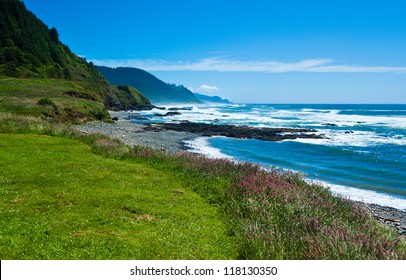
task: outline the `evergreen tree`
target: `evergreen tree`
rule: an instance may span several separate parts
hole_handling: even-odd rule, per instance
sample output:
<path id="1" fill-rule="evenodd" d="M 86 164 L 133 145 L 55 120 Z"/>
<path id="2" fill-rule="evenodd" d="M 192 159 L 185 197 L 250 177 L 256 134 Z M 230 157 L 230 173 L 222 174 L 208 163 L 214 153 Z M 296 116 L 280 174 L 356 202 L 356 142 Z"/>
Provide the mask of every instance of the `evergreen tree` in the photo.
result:
<path id="1" fill-rule="evenodd" d="M 51 41 L 55 43 L 59 43 L 59 35 L 55 27 L 52 27 L 49 32 L 49 34 Z"/>

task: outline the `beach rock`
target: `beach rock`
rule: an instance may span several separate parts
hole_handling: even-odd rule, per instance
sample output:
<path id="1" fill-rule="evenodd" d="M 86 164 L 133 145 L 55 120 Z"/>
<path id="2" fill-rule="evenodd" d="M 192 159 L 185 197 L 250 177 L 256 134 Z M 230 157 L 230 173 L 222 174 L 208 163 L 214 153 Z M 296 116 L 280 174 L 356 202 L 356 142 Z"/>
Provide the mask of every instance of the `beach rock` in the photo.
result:
<path id="1" fill-rule="evenodd" d="M 120 119 L 117 117 L 112 117 L 113 122 L 114 121 L 118 121 Z"/>
<path id="2" fill-rule="evenodd" d="M 155 114 L 155 116 L 162 117 L 172 116 L 179 115 L 183 115 L 179 112 L 168 112 L 165 114 Z"/>
<path id="3" fill-rule="evenodd" d="M 400 210 L 395 208 L 374 204 L 370 204 L 360 203 L 363 208 L 367 210 L 372 216 L 378 222 L 394 229 L 401 235 L 406 236 L 406 211 Z"/>
<path id="4" fill-rule="evenodd" d="M 309 139 L 324 139 L 324 136 L 316 134 L 317 130 L 297 128 L 259 128 L 247 126 L 223 125 L 199 123 L 187 122 L 182 122 L 180 123 L 164 123 L 154 126 L 146 126 L 144 130 L 156 131 L 157 129 L 162 130 L 170 130 L 194 133 L 203 136 L 211 137 L 212 136 L 224 136 L 233 138 L 248 139 L 255 139 L 267 141 L 278 141 L 290 139 L 304 138 Z"/>
<path id="5" fill-rule="evenodd" d="M 326 126 L 328 126 L 335 127 L 339 125 L 332 123 L 324 123 L 321 125 Z"/>
<path id="6" fill-rule="evenodd" d="M 169 116 L 182 115 L 180 112 L 175 112 L 177 111 L 173 112 L 168 112 L 163 116 Z"/>

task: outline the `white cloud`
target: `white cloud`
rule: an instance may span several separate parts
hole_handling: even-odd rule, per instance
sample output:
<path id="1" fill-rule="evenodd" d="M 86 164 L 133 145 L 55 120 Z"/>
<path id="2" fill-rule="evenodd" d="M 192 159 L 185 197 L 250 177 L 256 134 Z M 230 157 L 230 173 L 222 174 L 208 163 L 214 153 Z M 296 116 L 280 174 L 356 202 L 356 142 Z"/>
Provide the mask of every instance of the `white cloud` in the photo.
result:
<path id="1" fill-rule="evenodd" d="M 176 61 L 156 60 L 152 59 L 146 60 L 90 60 L 96 65 L 100 65 L 112 67 L 134 67 L 143 69 L 149 71 L 206 71 L 229 72 L 259 72 L 276 73 L 299 72 L 340 73 L 406 73 L 406 67 L 371 66 L 351 65 L 342 65 L 334 64 L 332 59 L 307 59 L 294 62 L 271 61 L 267 60 L 262 61 L 258 60 L 245 61 L 241 60 L 230 60 L 218 58 L 207 58 L 194 61 Z"/>
<path id="2" fill-rule="evenodd" d="M 191 86 L 187 87 L 190 91 L 199 93 L 203 92 L 205 93 L 214 92 L 219 90 L 217 86 L 213 86 L 205 84 L 203 84 L 196 88 Z"/>
<path id="3" fill-rule="evenodd" d="M 215 86 L 211 86 L 209 85 L 204 84 L 202 85 L 198 88 L 197 87 L 196 91 L 205 92 L 211 92 L 218 91 L 218 87 L 214 85 Z"/>

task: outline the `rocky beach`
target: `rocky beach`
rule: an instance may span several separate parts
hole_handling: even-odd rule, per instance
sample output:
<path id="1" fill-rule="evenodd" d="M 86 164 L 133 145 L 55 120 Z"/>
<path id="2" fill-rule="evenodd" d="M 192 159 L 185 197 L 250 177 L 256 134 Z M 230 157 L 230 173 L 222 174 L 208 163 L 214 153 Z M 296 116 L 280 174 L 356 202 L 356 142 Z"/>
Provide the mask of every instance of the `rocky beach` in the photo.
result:
<path id="1" fill-rule="evenodd" d="M 250 128 L 244 128 L 241 130 L 235 130 L 233 126 L 227 126 L 221 131 L 206 128 L 213 128 L 213 125 L 195 125 L 188 123 L 180 124 L 141 124 L 129 121 L 131 114 L 123 111 L 109 113 L 116 121 L 115 123 L 97 122 L 90 122 L 84 125 L 75 127 L 80 133 L 87 134 L 96 133 L 105 135 L 117 139 L 130 146 L 140 145 L 172 153 L 188 149 L 184 142 L 198 137 L 205 136 L 221 135 L 231 137 L 236 137 L 236 133 L 240 133 L 238 137 L 242 138 L 247 137 L 247 133 L 252 132 L 257 136 L 257 140 L 264 136 L 258 136 L 258 130 L 253 130 Z M 406 236 L 406 212 L 395 208 L 380 205 L 361 202 L 357 202 L 377 221 L 385 225 L 394 228 L 401 236 Z M 316 134 L 316 131 L 310 131 L 289 129 L 282 131 L 277 131 L 276 138 L 267 141 L 275 141 L 282 140 L 279 135 L 285 135 L 288 137 L 313 137 L 316 139 L 324 136 Z M 271 129 L 273 134 L 275 131 Z"/>
<path id="2" fill-rule="evenodd" d="M 361 203 L 361 206 L 369 212 L 375 220 L 381 223 L 393 228 L 401 235 L 406 237 L 406 211 L 402 211 L 398 209 L 394 208 L 375 204 L 371 204 Z"/>
<path id="3" fill-rule="evenodd" d="M 151 126 L 135 123 L 125 120 L 120 120 L 113 124 L 102 122 L 90 122 L 85 125 L 77 127 L 80 132 L 86 134 L 96 133 L 105 135 L 117 139 L 130 146 L 146 146 L 152 148 L 174 153 L 180 150 L 186 150 L 187 148 L 184 143 L 184 141 L 191 140 L 197 137 L 195 134 L 187 132 L 164 130 L 159 131 L 145 130 Z"/>

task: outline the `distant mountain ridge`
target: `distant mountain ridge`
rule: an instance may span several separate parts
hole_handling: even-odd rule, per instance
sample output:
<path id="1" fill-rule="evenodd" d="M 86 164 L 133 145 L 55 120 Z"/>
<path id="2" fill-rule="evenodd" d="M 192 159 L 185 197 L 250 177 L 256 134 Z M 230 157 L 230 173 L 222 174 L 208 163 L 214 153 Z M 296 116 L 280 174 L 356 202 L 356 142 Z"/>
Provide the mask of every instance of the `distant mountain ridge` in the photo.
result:
<path id="1" fill-rule="evenodd" d="M 96 66 L 99 71 L 103 74 L 110 83 L 114 85 L 127 84 L 136 88 L 142 92 L 153 104 L 162 103 L 201 103 L 192 92 L 182 85 L 177 86 L 177 85 L 166 83 L 157 78 L 150 73 L 144 70 L 136 68 L 124 67 L 113 68 L 102 66 Z"/>
<path id="2" fill-rule="evenodd" d="M 195 96 L 200 100 L 204 102 L 211 103 L 216 103 L 229 104 L 233 104 L 228 99 L 224 99 L 218 96 L 209 96 L 197 93 L 194 93 Z"/>
<path id="3" fill-rule="evenodd" d="M 182 85 L 177 85 L 166 83 L 162 81 L 147 71 L 141 69 L 130 67 L 124 67 L 112 68 L 104 66 L 96 66 L 98 70 L 102 73 L 111 84 L 128 84 L 140 90 L 152 103 L 200 103 L 204 102 L 211 103 L 217 103 L 230 104 L 231 102 L 218 96 L 209 96 L 193 92 Z"/>
<path id="4" fill-rule="evenodd" d="M 136 90 L 130 90 L 111 87 L 107 80 L 103 77 L 92 63 L 88 63 L 85 59 L 77 56 L 65 45 L 60 42 L 58 33 L 55 28 L 49 28 L 31 12 L 27 10 L 23 2 L 16 0 L 0 0 L 0 75 L 19 78 L 38 79 L 46 78 L 66 80 L 76 82 L 83 90 L 82 91 L 71 95 L 73 96 L 102 102 L 107 109 L 129 109 L 137 107 L 139 105 L 147 105 L 151 103 Z"/>

